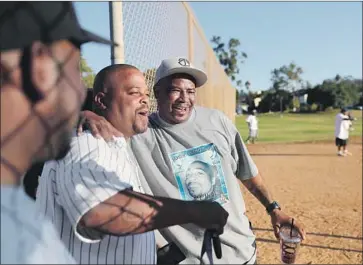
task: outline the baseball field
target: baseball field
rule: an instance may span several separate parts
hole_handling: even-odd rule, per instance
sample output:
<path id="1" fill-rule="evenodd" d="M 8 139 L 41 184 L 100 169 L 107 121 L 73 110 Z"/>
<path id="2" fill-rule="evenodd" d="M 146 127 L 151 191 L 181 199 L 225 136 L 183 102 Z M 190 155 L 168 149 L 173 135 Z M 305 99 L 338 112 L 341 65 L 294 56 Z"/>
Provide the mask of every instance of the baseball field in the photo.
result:
<path id="1" fill-rule="evenodd" d="M 352 113 L 357 119 L 354 123 L 354 130 L 348 148 L 351 155 L 344 157 L 337 157 L 334 142 L 334 117 L 337 112 L 333 112 L 318 114 L 287 114 L 282 117 L 278 114 L 269 114 L 258 116 L 260 129 L 259 140 L 255 145 L 249 144 L 248 148 L 255 161 L 273 196 L 282 206 L 284 211 L 303 223 L 307 232 L 307 238 L 300 248 L 297 260 L 297 264 L 362 264 L 362 118 L 362 114 L 359 110 Z M 279 255 L 280 251 L 279 245 L 273 234 L 270 219 L 261 205 L 242 185 L 241 188 L 246 202 L 247 214 L 253 224 L 257 238 L 258 248 L 258 264 L 281 264 Z M 248 133 L 244 115 L 236 118 L 236 124 L 245 140 Z"/>

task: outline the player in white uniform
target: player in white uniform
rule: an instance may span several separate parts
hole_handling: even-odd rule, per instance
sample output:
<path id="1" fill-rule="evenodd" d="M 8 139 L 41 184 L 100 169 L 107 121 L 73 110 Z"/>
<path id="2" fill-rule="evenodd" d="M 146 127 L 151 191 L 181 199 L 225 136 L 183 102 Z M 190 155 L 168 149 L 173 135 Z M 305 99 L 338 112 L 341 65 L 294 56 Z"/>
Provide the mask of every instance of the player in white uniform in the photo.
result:
<path id="1" fill-rule="evenodd" d="M 258 121 L 256 115 L 256 110 L 253 110 L 249 116 L 247 117 L 246 122 L 248 124 L 249 130 L 249 135 L 246 141 L 248 144 L 251 139 L 251 141 L 254 145 L 255 140 L 257 139 L 258 131 Z"/>
<path id="2" fill-rule="evenodd" d="M 63 157 L 69 149 L 70 134 L 79 116 L 80 109 L 85 97 L 85 91 L 80 79 L 79 61 L 81 44 L 90 41 L 108 42 L 80 28 L 71 2 L 0 2 L 0 33 L 1 69 L 0 73 L 1 97 L 1 264 L 68 264 L 76 263 L 59 238 L 51 222 L 36 214 L 34 202 L 25 193 L 20 184 L 22 177 L 33 163 Z"/>
<path id="3" fill-rule="evenodd" d="M 347 147 L 349 136 L 349 132 L 351 128 L 352 124 L 351 118 L 348 114 L 347 110 L 343 108 L 340 113 L 337 114 L 335 118 L 335 141 L 338 151 L 338 156 L 345 156 L 348 154 Z"/>

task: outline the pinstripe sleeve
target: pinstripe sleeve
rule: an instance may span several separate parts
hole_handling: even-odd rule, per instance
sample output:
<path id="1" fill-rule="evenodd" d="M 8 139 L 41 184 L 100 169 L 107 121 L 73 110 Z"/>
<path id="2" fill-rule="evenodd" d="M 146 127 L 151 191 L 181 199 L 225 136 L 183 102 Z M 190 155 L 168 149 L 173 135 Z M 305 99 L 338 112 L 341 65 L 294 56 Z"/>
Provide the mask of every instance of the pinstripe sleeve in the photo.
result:
<path id="1" fill-rule="evenodd" d="M 79 239 L 85 242 L 90 243 L 98 242 L 103 236 L 95 231 L 78 226 L 79 222 L 83 215 L 96 206 L 124 189 L 133 188 L 130 184 L 123 182 L 110 165 L 110 151 L 106 142 L 102 139 L 95 139 L 92 135 L 85 133 L 78 137 L 74 137 L 71 144 L 71 149 L 65 158 L 58 161 L 56 173 L 56 183 L 59 193 L 57 201 L 64 209 L 72 225 L 76 235 Z M 118 162 L 121 162 L 119 157 Z"/>

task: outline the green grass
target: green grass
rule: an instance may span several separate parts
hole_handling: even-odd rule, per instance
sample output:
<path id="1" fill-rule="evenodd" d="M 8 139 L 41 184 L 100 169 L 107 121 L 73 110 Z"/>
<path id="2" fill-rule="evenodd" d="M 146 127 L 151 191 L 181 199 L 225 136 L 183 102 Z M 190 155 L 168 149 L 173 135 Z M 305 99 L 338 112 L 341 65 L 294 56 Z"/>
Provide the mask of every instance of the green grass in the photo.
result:
<path id="1" fill-rule="evenodd" d="M 275 114 L 258 114 L 259 126 L 259 135 L 258 142 L 287 142 L 302 142 L 334 140 L 335 116 L 339 110 L 321 113 L 303 114 L 284 114 L 281 118 L 279 113 Z M 362 137 L 362 112 L 357 110 L 351 112 L 356 119 L 357 117 L 357 121 L 353 121 L 353 125 L 354 131 L 349 132 L 351 137 Z M 236 116 L 236 125 L 243 138 L 246 139 L 248 135 L 248 127 L 245 121 L 247 115 Z"/>

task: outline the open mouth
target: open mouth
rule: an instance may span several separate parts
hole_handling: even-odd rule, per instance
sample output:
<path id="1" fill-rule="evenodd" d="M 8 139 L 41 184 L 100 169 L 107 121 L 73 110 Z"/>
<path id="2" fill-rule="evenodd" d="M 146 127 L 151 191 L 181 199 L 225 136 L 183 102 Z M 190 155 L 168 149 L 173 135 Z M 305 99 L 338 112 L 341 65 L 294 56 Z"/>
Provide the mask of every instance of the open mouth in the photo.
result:
<path id="1" fill-rule="evenodd" d="M 149 111 L 147 110 L 142 110 L 144 111 L 140 111 L 136 114 L 147 117 L 149 115 Z"/>
<path id="2" fill-rule="evenodd" d="M 175 106 L 174 108 L 173 106 L 173 110 L 178 114 L 182 114 L 180 115 L 187 113 L 187 112 L 189 108 L 187 107 L 179 106 Z"/>

